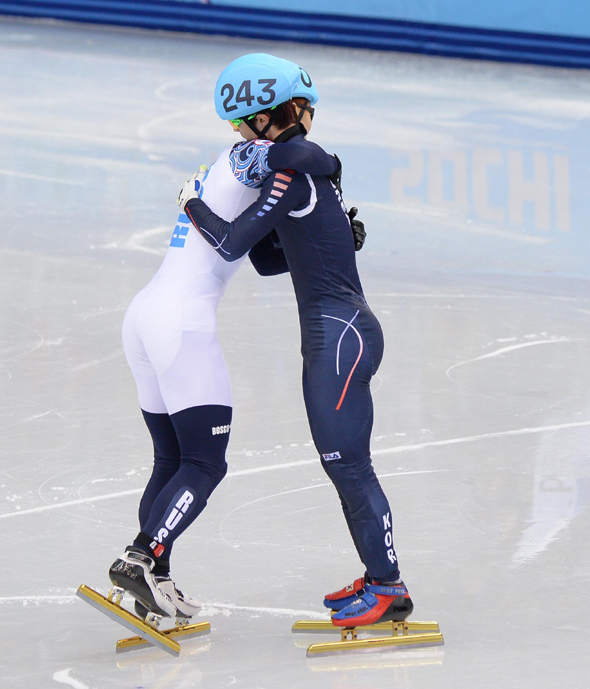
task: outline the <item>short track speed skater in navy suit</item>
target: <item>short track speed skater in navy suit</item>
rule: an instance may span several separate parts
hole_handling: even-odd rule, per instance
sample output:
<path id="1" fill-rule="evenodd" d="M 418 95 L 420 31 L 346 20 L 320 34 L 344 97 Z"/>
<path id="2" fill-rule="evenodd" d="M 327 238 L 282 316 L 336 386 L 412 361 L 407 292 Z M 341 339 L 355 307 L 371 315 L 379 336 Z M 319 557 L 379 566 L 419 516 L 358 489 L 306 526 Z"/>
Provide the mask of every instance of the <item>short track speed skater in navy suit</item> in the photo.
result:
<path id="1" fill-rule="evenodd" d="M 400 574 L 394 546 L 390 506 L 372 466 L 369 446 L 374 414 L 369 382 L 379 367 L 384 350 L 381 326 L 366 302 L 357 270 L 351 223 L 336 181 L 324 175 L 296 172 L 276 163 L 282 152 L 278 146 L 268 149 L 268 159 L 276 171 L 264 181 L 259 198 L 231 222 L 222 218 L 188 188 L 182 199 L 184 211 L 207 242 L 229 263 L 241 259 L 254 245 L 275 233 L 275 243 L 284 253 L 284 269 L 290 272 L 297 300 L 301 330 L 304 398 L 313 438 L 323 467 L 337 489 L 347 524 L 359 555 L 366 568 L 366 575 L 350 586 L 326 597 L 325 605 L 335 610 L 332 623 L 342 626 L 371 624 L 378 620 L 404 620 L 412 611 L 413 605 Z M 305 158 L 320 164 L 324 151 L 304 138 L 310 127 L 317 95 L 307 72 L 300 70 L 300 90 L 271 110 L 259 108 L 280 85 L 280 67 L 256 55 L 238 59 L 221 74 L 216 91 L 217 112 L 225 119 L 230 119 L 244 136 L 266 136 L 276 143 L 288 141 Z"/>

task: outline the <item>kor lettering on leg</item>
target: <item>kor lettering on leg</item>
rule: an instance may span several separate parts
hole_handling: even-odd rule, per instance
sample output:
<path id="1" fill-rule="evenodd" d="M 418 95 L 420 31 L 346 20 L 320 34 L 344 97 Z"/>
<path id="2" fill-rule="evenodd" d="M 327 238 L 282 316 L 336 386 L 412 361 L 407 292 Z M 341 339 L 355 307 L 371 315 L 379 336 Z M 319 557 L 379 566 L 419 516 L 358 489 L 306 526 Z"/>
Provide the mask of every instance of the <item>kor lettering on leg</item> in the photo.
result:
<path id="1" fill-rule="evenodd" d="M 391 518 L 390 512 L 385 515 L 383 515 L 383 522 L 385 533 L 385 537 L 384 539 L 387 550 L 387 554 L 388 558 L 393 565 L 397 560 L 396 556 L 393 549 L 393 540 Z"/>
<path id="2" fill-rule="evenodd" d="M 165 522 L 164 527 L 160 528 L 152 544 L 153 549 L 157 543 L 161 543 L 178 524 L 181 520 L 183 516 L 187 511 L 190 505 L 194 500 L 193 494 L 186 489 L 184 493 L 176 503 Z"/>

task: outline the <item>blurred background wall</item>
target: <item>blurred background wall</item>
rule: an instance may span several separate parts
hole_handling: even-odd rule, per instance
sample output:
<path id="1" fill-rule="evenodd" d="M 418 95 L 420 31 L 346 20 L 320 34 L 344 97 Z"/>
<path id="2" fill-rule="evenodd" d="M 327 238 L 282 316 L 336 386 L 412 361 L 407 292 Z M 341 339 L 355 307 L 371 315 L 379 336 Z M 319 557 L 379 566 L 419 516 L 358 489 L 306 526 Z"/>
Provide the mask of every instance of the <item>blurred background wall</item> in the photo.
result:
<path id="1" fill-rule="evenodd" d="M 559 0 L 496 0 L 489 2 L 482 0 L 215 0 L 214 5 L 222 5 L 296 11 L 311 13 L 322 13 L 430 23 L 515 31 L 590 37 L 590 3 L 586 0 L 569 0 L 565 3 Z"/>
<path id="2" fill-rule="evenodd" d="M 0 0 L 0 14 L 119 25 L 161 30 L 182 31 L 386 50 L 393 50 L 460 57 L 590 68 L 590 2 L 583 0 L 495 0 L 346 0 L 145 0 Z"/>

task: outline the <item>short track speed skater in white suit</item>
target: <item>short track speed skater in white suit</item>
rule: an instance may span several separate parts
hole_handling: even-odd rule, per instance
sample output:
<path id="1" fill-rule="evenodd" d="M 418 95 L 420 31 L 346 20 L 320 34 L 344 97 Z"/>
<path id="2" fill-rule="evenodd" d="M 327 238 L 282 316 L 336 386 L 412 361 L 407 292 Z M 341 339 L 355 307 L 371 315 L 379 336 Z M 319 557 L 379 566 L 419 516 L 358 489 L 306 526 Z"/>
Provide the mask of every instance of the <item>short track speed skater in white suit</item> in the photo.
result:
<path id="1" fill-rule="evenodd" d="M 217 308 L 229 281 L 246 257 L 232 263 L 225 262 L 194 228 L 186 215 L 180 212 L 169 247 L 161 267 L 151 281 L 133 300 L 126 314 L 123 325 L 123 341 L 125 353 L 137 385 L 140 406 L 145 411 L 157 414 L 173 414 L 187 408 L 208 405 L 232 406 L 229 376 L 217 334 Z M 221 217 L 233 219 L 258 197 L 259 191 L 240 182 L 233 173 L 229 161 L 231 148 L 223 152 L 209 170 L 202 194 Z"/>
<path id="2" fill-rule="evenodd" d="M 153 471 L 140 503 L 139 514 L 140 532 L 124 555 L 113 564 L 109 572 L 111 580 L 134 595 L 141 615 L 148 609 L 159 614 L 190 616 L 198 610 L 198 604 L 182 595 L 170 578 L 170 554 L 173 543 L 203 510 L 211 493 L 227 473 L 225 457 L 232 417 L 230 378 L 217 334 L 217 308 L 229 281 L 244 260 L 226 262 L 194 227 L 182 211 L 179 216 L 163 263 L 149 284 L 137 294 L 126 313 L 123 325 L 124 351 L 137 385 L 140 406 L 154 444 L 154 462 Z M 272 171 L 272 163 L 306 172 L 305 157 L 298 148 L 288 144 L 275 145 L 268 141 L 244 141 L 224 151 L 208 171 L 201 195 L 221 217 L 231 221 L 257 199 L 260 186 Z M 268 236 L 250 251 L 250 258 L 259 273 L 269 275 L 286 271 L 286 265 L 282 249 Z M 339 166 L 335 159 L 322 151 L 320 169 L 315 159 L 313 173 L 330 174 Z M 149 592 L 143 582 L 134 590 L 128 573 L 136 566 L 148 573 Z M 274 145 L 272 158 L 268 152 Z"/>

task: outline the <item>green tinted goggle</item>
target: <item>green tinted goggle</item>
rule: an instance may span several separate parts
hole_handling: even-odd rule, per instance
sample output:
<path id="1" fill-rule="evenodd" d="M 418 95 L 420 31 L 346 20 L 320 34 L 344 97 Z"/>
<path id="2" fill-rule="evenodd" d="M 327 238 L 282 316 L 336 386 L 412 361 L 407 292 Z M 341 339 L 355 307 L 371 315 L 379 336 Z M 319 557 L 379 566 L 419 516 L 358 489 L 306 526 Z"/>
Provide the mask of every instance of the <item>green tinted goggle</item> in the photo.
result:
<path id="1" fill-rule="evenodd" d="M 229 122 L 238 128 L 241 123 L 254 119 L 257 115 L 259 113 L 255 113 L 248 116 L 242 118 L 230 119 Z M 270 110 L 274 110 L 277 106 L 273 106 Z"/>

